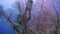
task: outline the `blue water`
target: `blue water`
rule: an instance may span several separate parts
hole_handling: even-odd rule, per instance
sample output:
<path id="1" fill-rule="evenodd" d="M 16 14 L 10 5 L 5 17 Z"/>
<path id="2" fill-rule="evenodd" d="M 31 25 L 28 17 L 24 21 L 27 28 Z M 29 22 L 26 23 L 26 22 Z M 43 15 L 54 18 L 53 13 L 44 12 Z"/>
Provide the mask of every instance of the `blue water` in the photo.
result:
<path id="1" fill-rule="evenodd" d="M 1 17 L 0 15 L 0 34 L 14 34 L 14 33 L 11 27 L 7 24 L 9 22 L 7 21 L 6 20 L 6 19 Z"/>

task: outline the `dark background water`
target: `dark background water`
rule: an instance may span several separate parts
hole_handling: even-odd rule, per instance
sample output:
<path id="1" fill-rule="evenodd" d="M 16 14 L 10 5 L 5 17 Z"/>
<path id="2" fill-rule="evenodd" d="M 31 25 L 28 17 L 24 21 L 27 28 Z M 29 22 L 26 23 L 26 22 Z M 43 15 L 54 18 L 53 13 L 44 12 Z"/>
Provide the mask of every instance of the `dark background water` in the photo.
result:
<path id="1" fill-rule="evenodd" d="M 14 34 L 13 30 L 12 29 L 7 23 L 8 22 L 4 17 L 0 16 L 0 34 Z"/>

